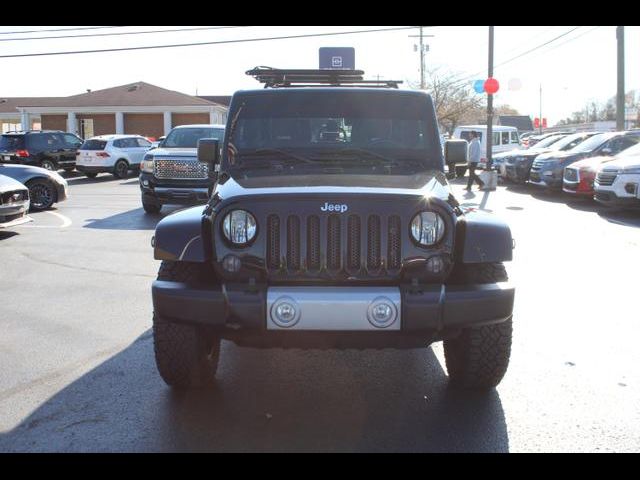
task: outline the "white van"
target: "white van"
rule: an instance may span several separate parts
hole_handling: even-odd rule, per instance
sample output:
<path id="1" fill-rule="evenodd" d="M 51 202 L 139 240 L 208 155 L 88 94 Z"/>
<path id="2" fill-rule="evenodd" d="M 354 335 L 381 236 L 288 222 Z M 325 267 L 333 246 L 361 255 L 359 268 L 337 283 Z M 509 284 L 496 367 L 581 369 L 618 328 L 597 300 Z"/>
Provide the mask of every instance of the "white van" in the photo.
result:
<path id="1" fill-rule="evenodd" d="M 492 144 L 492 154 L 513 150 L 520 147 L 520 142 L 517 127 L 493 125 L 492 130 L 493 141 Z M 481 145 L 481 163 L 486 162 L 486 139 L 487 125 L 466 125 L 457 127 L 454 131 L 453 137 L 457 139 L 464 139 L 469 142 L 471 139 L 471 132 L 475 131 L 478 133 Z"/>

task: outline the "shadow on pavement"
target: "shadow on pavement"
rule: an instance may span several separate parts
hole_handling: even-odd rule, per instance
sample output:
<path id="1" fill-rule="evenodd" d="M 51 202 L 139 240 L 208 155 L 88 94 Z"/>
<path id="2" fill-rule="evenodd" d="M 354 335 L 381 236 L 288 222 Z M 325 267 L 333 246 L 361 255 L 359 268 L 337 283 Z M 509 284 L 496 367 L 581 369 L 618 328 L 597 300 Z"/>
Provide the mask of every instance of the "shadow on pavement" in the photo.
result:
<path id="1" fill-rule="evenodd" d="M 457 391 L 448 387 L 446 377 L 432 349 L 340 351 L 263 350 L 239 347 L 224 341 L 216 386 L 209 390 L 174 392 L 162 382 L 155 367 L 150 329 L 128 347 L 50 397 L 12 430 L 0 435 L 0 451 L 348 451 L 505 452 L 509 450 L 508 434 L 499 394 L 495 390 L 483 395 Z"/>
<path id="2" fill-rule="evenodd" d="M 100 184 L 112 182 L 121 182 L 127 179 L 121 179 L 117 178 L 110 174 L 106 173 L 105 174 L 101 174 L 94 178 L 90 178 L 83 176 L 71 178 L 67 177 L 67 180 L 70 186 L 88 184 Z M 136 183 L 138 180 L 136 177 Z"/>
<path id="3" fill-rule="evenodd" d="M 158 222 L 163 218 L 184 207 L 164 206 L 159 214 L 147 214 L 142 207 L 113 215 L 102 219 L 87 219 L 87 223 L 83 228 L 118 230 L 154 230 Z"/>
<path id="4" fill-rule="evenodd" d="M 0 230 L 0 241 L 10 238 L 19 234 L 20 233 L 12 230 Z"/>

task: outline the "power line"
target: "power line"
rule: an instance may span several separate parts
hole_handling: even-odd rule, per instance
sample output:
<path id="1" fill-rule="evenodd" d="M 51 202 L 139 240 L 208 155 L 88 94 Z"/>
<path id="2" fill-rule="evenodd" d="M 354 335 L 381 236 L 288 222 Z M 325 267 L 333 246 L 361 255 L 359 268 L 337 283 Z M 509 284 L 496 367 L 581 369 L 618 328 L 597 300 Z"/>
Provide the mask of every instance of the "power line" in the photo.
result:
<path id="1" fill-rule="evenodd" d="M 235 28 L 248 28 L 245 26 L 217 26 L 215 27 L 206 27 L 190 28 L 174 29 L 156 30 L 127 32 L 117 32 L 94 34 L 68 35 L 54 36 L 36 37 L 4 38 L 0 39 L 0 42 L 13 41 L 33 40 L 56 39 L 72 38 L 97 37 L 131 35 L 160 33 L 183 32 L 209 30 L 234 29 Z"/>
<path id="2" fill-rule="evenodd" d="M 518 55 L 498 64 L 494 66 L 494 69 L 504 65 L 533 52 L 563 37 L 582 27 L 578 26 L 571 29 L 549 40 Z M 469 80 L 482 73 L 482 70 L 463 78 L 455 83 L 463 83 Z"/>
<path id="3" fill-rule="evenodd" d="M 93 53 L 98 53 L 142 50 L 195 46 L 225 44 L 277 40 L 318 37 L 333 36 L 353 34 L 383 32 L 387 32 L 414 29 L 417 27 L 393 27 L 395 28 L 359 30 L 338 32 L 308 34 L 284 36 L 229 40 L 205 42 L 199 42 L 180 44 L 145 46 L 107 49 L 68 51 L 41 53 L 0 55 L 0 58 L 12 58 L 25 57 L 48 56 Z"/>
<path id="4" fill-rule="evenodd" d="M 11 34 L 35 33 L 44 32 L 72 31 L 91 30 L 101 29 L 124 28 L 124 26 L 101 26 L 99 27 L 89 27 L 69 28 L 55 29 L 41 30 L 19 31 L 4 32 L 0 32 L 0 35 Z"/>

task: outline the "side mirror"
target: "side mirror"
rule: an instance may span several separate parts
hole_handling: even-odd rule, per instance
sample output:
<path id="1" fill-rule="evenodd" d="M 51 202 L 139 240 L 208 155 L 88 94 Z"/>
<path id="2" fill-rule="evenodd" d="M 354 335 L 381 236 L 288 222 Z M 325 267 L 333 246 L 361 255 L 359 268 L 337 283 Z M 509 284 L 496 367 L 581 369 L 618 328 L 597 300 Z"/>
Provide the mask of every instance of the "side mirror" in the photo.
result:
<path id="1" fill-rule="evenodd" d="M 466 164 L 467 160 L 468 150 L 468 142 L 465 140 L 460 140 L 457 139 L 453 140 L 449 140 L 445 141 L 444 145 L 444 149 L 445 163 L 448 165 L 462 164 Z"/>
<path id="2" fill-rule="evenodd" d="M 207 164 L 209 168 L 209 177 L 215 179 L 217 176 L 217 168 L 219 164 L 219 142 L 217 139 L 209 138 L 204 138 L 199 140 L 198 139 L 197 150 L 198 161 L 201 163 Z"/>

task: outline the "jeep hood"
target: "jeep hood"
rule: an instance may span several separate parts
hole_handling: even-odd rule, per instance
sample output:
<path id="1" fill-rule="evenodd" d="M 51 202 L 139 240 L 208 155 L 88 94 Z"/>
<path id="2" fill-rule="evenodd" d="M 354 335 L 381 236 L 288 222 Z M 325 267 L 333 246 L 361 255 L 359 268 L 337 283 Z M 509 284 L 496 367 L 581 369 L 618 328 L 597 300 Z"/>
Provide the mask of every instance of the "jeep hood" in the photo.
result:
<path id="1" fill-rule="evenodd" d="M 329 194 L 351 194 L 356 193 L 390 195 L 410 195 L 436 197 L 444 200 L 448 199 L 451 190 L 444 174 L 438 171 L 428 171 L 410 175 L 367 175 L 345 174 L 301 175 L 284 175 L 262 176 L 247 178 L 230 178 L 223 184 L 218 184 L 216 191 L 222 199 L 238 196 L 273 194 L 306 194 L 310 193 Z"/>

